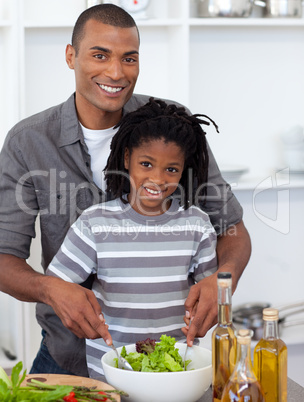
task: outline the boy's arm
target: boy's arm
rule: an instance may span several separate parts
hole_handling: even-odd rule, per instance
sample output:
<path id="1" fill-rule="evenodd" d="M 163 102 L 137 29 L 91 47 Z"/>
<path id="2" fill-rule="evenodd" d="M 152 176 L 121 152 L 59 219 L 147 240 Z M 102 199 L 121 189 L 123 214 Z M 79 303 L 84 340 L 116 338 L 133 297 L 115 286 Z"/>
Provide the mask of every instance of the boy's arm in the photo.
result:
<path id="1" fill-rule="evenodd" d="M 217 274 L 219 271 L 226 272 L 231 272 L 232 276 L 232 292 L 236 290 L 237 284 L 249 260 L 251 252 L 251 241 L 247 230 L 242 220 L 239 223 L 229 228 L 222 235 L 218 236 L 217 251 L 219 269 L 213 274 L 191 287 L 188 297 L 185 303 L 186 316 L 185 319 L 186 324 L 189 324 L 189 318 L 193 319 L 189 330 L 187 325 L 182 331 L 187 337 L 188 344 L 191 345 L 195 336 L 203 337 L 209 329 L 217 323 L 218 306 L 217 293 Z"/>

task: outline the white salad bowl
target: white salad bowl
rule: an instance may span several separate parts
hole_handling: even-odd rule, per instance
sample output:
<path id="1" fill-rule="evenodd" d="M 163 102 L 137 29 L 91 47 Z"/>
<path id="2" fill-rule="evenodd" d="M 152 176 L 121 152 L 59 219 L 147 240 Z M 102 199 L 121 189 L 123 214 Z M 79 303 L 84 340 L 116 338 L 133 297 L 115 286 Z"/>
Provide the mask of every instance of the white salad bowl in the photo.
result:
<path id="1" fill-rule="evenodd" d="M 198 401 L 210 386 L 212 378 L 212 354 L 210 350 L 199 346 L 188 347 L 186 360 L 191 359 L 191 363 L 187 366 L 187 371 L 173 372 L 164 372 L 160 373 L 154 372 L 144 372 L 130 371 L 116 368 L 115 363 L 116 353 L 112 350 L 106 353 L 101 360 L 105 376 L 108 383 L 115 388 L 130 394 L 126 401 L 133 402 L 194 402 Z M 175 346 L 179 351 L 180 355 L 184 359 L 186 344 L 177 342 Z M 136 351 L 135 344 L 125 346 L 128 353 Z M 121 354 L 121 347 L 117 350 Z"/>

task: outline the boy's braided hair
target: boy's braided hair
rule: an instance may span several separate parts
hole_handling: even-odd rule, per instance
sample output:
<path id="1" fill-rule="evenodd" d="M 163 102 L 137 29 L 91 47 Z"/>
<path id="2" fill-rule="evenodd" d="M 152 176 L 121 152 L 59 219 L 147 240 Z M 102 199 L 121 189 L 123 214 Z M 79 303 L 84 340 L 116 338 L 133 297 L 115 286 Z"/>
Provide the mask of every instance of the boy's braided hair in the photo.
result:
<path id="1" fill-rule="evenodd" d="M 111 192 L 111 196 L 122 198 L 123 194 L 129 191 L 129 179 L 126 171 L 124 167 L 124 159 L 125 149 L 127 148 L 131 154 L 133 149 L 138 147 L 145 142 L 162 139 L 167 143 L 172 142 L 179 146 L 184 153 L 185 159 L 184 168 L 180 182 L 180 192 L 182 188 L 183 195 L 181 204 L 186 208 L 193 204 L 194 194 L 194 183 L 196 188 L 201 187 L 202 189 L 201 196 L 206 196 L 207 190 L 209 160 L 207 147 L 206 134 L 202 128 L 201 124 L 209 125 L 209 122 L 200 118 L 201 117 L 208 118 L 214 125 L 218 132 L 218 127 L 208 116 L 199 114 L 189 115 L 186 111 L 184 107 L 180 107 L 173 104 L 168 104 L 161 100 L 150 98 L 148 103 L 136 110 L 124 116 L 118 125 L 119 129 L 113 138 L 111 144 L 111 152 L 104 170 L 107 187 L 107 191 Z M 125 175 L 120 173 L 125 171 Z"/>

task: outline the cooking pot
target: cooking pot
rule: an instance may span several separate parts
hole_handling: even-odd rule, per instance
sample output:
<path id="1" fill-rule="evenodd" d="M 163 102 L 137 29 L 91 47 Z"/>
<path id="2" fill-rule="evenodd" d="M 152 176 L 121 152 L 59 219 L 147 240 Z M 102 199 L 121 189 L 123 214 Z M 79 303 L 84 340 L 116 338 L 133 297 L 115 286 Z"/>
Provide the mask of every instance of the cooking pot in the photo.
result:
<path id="1" fill-rule="evenodd" d="M 238 326 L 251 329 L 253 331 L 253 335 L 252 339 L 257 340 L 261 339 L 263 335 L 263 329 L 264 325 L 263 320 L 263 309 L 266 308 L 271 307 L 271 303 L 263 302 L 261 303 L 247 303 L 236 307 L 233 311 L 233 322 Z M 277 308 L 279 312 L 279 328 L 284 327 L 298 325 L 304 325 L 304 320 L 294 321 L 286 321 L 286 317 L 304 311 L 304 301 L 296 303 L 286 305 Z M 286 314 L 285 311 L 289 311 L 287 310 L 292 310 Z"/>
<path id="2" fill-rule="evenodd" d="M 302 9 L 304 2 L 303 0 L 197 0 L 197 9 L 198 17 L 248 17 L 252 14 L 253 4 L 264 8 L 264 16 L 277 18 L 280 17 L 302 18 Z"/>
<path id="3" fill-rule="evenodd" d="M 302 18 L 302 12 L 303 0 L 259 0 L 255 3 L 259 6 L 265 7 L 264 16 L 272 18 L 270 17 L 276 18 L 281 17 Z"/>
<path id="4" fill-rule="evenodd" d="M 197 11 L 199 17 L 249 17 L 252 11 L 253 3 L 254 5 L 254 0 L 197 0 Z"/>

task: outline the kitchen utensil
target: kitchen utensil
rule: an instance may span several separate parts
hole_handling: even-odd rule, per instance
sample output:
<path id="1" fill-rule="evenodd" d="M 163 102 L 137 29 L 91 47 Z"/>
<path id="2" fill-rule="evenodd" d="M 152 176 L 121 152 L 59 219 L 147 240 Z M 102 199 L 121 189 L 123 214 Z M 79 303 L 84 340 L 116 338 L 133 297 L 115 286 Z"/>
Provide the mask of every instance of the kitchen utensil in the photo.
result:
<path id="1" fill-rule="evenodd" d="M 186 344 L 186 347 L 184 357 L 184 371 L 186 371 L 186 357 L 188 349 L 188 344 Z M 190 319 L 189 324 L 189 328 L 190 330 L 191 321 Z"/>
<path id="2" fill-rule="evenodd" d="M 252 11 L 254 0 L 197 0 L 197 6 L 198 16 L 201 17 L 249 17 Z"/>
<path id="3" fill-rule="evenodd" d="M 265 7 L 265 17 L 272 17 L 276 18 L 281 17 L 302 18 L 302 12 L 303 0 L 260 0 L 256 4 L 260 6 Z"/>
<path id="4" fill-rule="evenodd" d="M 2 346 L 2 350 L 5 356 L 10 360 L 16 360 L 17 358 L 18 357 L 9 350 L 3 347 Z"/>
<path id="5" fill-rule="evenodd" d="M 119 354 L 117 349 L 116 348 L 112 342 L 111 346 L 112 348 L 115 352 L 117 356 L 118 360 L 118 366 L 120 369 L 124 369 L 128 370 L 133 371 L 133 369 L 129 362 Z"/>
<path id="6" fill-rule="evenodd" d="M 147 16 L 146 11 L 149 5 L 150 1 L 151 0 L 135 0 L 137 1 L 131 0 L 120 0 L 120 6 L 133 16 L 134 18 L 138 19 L 147 18 Z"/>
<path id="7" fill-rule="evenodd" d="M 187 355 L 191 362 L 187 368 L 187 371 L 171 372 L 144 372 L 121 370 L 115 367 L 115 353 L 111 350 L 102 356 L 101 362 L 107 382 L 111 384 L 115 389 L 120 389 L 129 394 L 129 400 L 133 402 L 166 402 L 170 401 L 179 402 L 194 402 L 199 400 L 210 387 L 212 375 L 212 353 L 209 349 L 198 346 L 193 346 L 188 349 Z M 179 350 L 180 355 L 183 356 L 186 348 L 186 344 L 177 342 L 176 346 Z M 136 351 L 135 344 L 125 346 L 127 353 Z M 120 352 L 122 348 L 120 346 L 117 351 Z"/>
<path id="8" fill-rule="evenodd" d="M 271 307 L 271 303 L 247 303 L 236 307 L 233 311 L 233 322 L 245 328 L 253 329 L 253 339 L 256 340 L 261 339 L 263 332 L 263 309 L 266 308 Z M 294 321 L 291 325 L 291 322 L 287 322 L 286 319 L 289 316 L 304 311 L 304 301 L 285 305 L 276 308 L 279 310 L 279 327 L 285 327 L 293 325 L 299 325 L 304 324 L 304 320 Z M 288 310 L 290 312 L 283 313 Z"/>

